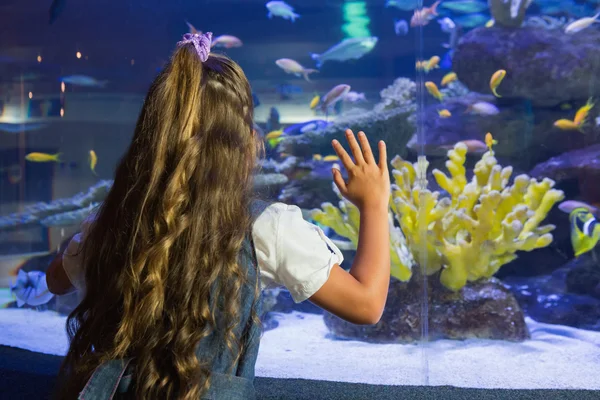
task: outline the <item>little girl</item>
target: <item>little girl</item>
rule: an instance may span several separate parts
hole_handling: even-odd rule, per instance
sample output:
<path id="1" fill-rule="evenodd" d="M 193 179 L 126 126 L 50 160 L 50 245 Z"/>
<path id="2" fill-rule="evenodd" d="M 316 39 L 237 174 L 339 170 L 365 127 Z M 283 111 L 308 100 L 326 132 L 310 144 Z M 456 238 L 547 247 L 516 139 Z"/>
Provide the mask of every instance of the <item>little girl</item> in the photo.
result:
<path id="1" fill-rule="evenodd" d="M 355 324 L 377 324 L 383 311 L 390 277 L 388 210 L 390 187 L 385 145 L 379 141 L 379 159 L 377 163 L 364 133 L 346 132 L 353 159 L 336 140 L 332 144 L 348 173 L 347 182 L 336 168 L 332 177 L 342 194 L 360 209 L 359 245 L 350 273 L 340 268 L 342 254 L 318 227 L 303 220 L 299 207 L 279 203 L 269 204 L 252 200 L 252 179 L 262 142 L 253 129 L 253 104 L 250 86 L 241 68 L 227 57 L 210 53 L 211 34 L 185 34 L 168 64 L 152 84 L 145 99 L 130 146 L 118 166 L 112 188 L 99 210 L 86 220 L 65 251 L 54 260 L 46 276 L 52 293 L 63 294 L 75 289 L 81 290 L 82 301 L 66 320 L 71 345 L 60 370 L 58 398 L 86 400 L 120 398 L 153 399 L 254 399 L 254 370 L 260 338 L 260 289 L 273 284 L 286 286 L 296 303 L 307 300 Z"/>

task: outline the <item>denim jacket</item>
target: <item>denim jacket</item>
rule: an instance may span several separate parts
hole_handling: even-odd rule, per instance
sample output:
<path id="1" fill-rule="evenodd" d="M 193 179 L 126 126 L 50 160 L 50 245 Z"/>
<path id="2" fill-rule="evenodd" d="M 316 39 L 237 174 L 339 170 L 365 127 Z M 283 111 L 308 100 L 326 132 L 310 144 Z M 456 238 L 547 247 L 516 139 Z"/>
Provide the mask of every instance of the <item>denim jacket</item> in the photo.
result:
<path id="1" fill-rule="evenodd" d="M 240 265 L 248 269 L 248 282 L 242 289 L 242 306 L 240 323 L 236 331 L 236 335 L 247 338 L 243 353 L 230 375 L 226 372 L 232 362 L 231 355 L 225 347 L 218 344 L 214 335 L 209 336 L 201 341 L 197 350 L 198 357 L 202 359 L 205 353 L 211 354 L 215 346 L 220 346 L 212 365 L 210 389 L 203 395 L 202 399 L 221 400 L 251 400 L 256 398 L 255 391 L 253 383 L 261 333 L 260 326 L 253 322 L 251 316 L 252 307 L 256 299 L 256 311 L 260 316 L 261 308 L 261 298 L 255 298 L 255 284 L 259 283 L 260 276 L 251 235 L 250 233 L 244 241 L 239 257 Z M 79 395 L 80 400 L 104 400 L 133 398 L 133 392 L 132 372 L 135 367 L 135 359 L 122 359 L 110 361 L 98 366 Z M 264 211 L 268 204 L 261 201 L 254 201 L 251 206 L 252 215 L 254 220 Z"/>

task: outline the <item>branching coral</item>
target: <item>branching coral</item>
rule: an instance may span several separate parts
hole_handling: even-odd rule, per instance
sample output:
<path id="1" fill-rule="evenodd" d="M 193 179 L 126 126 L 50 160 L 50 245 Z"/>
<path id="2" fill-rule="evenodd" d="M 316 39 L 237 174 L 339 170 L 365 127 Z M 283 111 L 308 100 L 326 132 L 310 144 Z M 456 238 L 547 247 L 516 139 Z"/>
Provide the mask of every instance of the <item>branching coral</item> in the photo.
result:
<path id="1" fill-rule="evenodd" d="M 394 168 L 392 172 L 393 177 L 391 209 L 406 239 L 406 244 L 415 261 L 428 276 L 440 272 L 440 282 L 450 290 L 460 290 L 467 282 L 493 276 L 500 267 L 516 258 L 516 251 L 529 251 L 549 245 L 554 240 L 550 233 L 555 227 L 551 225 L 539 226 L 554 204 L 564 198 L 563 191 L 552 189 L 554 182 L 546 178 L 540 182 L 525 175 L 515 176 L 513 184 L 508 186 L 513 167 L 501 168 L 492 152 L 485 153 L 474 169 L 474 175 L 470 182 L 466 178 L 465 161 L 468 147 L 459 142 L 448 154 L 449 159 L 446 163 L 450 176 L 436 169 L 433 174 L 439 186 L 449 193 L 449 197 L 440 197 L 440 192 L 427 190 L 424 178 L 428 164 L 424 157 L 416 164 L 412 164 L 396 156 L 391 163 Z M 325 203 L 323 210 L 313 211 L 313 219 L 333 228 L 337 233 L 355 242 L 358 234 L 358 210 L 349 210 L 340 203 L 341 210 Z M 404 281 L 411 279 L 411 269 L 404 260 L 400 260 L 406 264 L 393 266 L 393 276 Z"/>

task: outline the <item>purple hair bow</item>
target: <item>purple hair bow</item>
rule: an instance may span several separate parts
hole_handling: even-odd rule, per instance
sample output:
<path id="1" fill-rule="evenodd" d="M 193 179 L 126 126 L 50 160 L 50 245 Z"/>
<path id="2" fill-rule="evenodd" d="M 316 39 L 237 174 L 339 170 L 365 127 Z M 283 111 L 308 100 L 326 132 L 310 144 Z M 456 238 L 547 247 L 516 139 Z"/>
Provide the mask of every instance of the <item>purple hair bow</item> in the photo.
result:
<path id="1" fill-rule="evenodd" d="M 202 34 L 196 33 L 187 33 L 183 36 L 183 40 L 177 43 L 177 47 L 183 46 L 188 43 L 192 43 L 195 47 L 196 51 L 202 62 L 205 62 L 208 58 L 210 52 L 212 40 L 212 32 L 207 32 Z"/>

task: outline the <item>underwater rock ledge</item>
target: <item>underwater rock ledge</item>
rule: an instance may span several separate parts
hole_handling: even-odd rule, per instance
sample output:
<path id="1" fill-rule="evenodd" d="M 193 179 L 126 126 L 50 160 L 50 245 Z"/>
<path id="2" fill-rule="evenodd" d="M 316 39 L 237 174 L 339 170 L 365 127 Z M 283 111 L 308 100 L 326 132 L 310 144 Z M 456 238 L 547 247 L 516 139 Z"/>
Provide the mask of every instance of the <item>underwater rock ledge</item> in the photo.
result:
<path id="1" fill-rule="evenodd" d="M 446 339 L 462 340 L 473 338 L 515 341 L 523 341 L 531 337 L 525 321 L 524 313 L 512 293 L 495 278 L 469 283 L 459 291 L 453 292 L 443 287 L 439 282 L 439 276 L 432 276 L 428 280 L 429 340 Z M 324 322 L 334 336 L 341 339 L 351 339 L 377 343 L 408 343 L 421 340 L 421 326 L 423 295 L 422 277 L 406 283 L 391 279 L 386 306 L 381 320 L 376 325 L 356 325 L 345 321 L 329 313 L 324 313 Z"/>
<path id="2" fill-rule="evenodd" d="M 461 80 L 470 90 L 483 93 L 490 93 L 489 84 L 490 78 L 495 71 L 502 69 L 507 71 L 506 77 L 499 87 L 498 92 L 504 99 L 523 98 L 531 100 L 534 106 L 555 106 L 566 101 L 586 99 L 591 96 L 600 96 L 600 85 L 589 85 L 596 80 L 600 62 L 600 52 L 597 47 L 600 42 L 600 30 L 588 29 L 578 34 L 568 35 L 561 30 L 525 27 L 517 29 L 508 29 L 495 27 L 489 28 L 482 27 L 470 31 L 460 39 L 453 60 L 453 69 Z"/>

